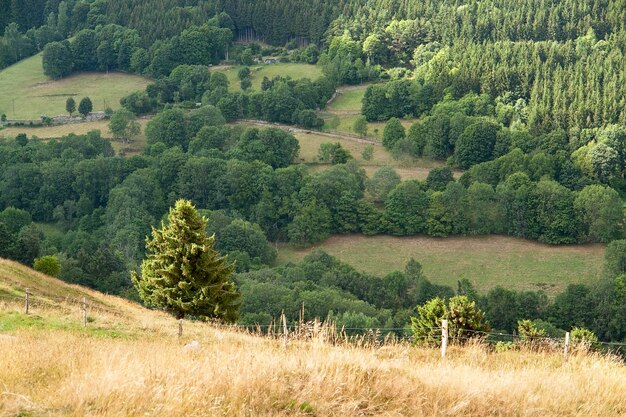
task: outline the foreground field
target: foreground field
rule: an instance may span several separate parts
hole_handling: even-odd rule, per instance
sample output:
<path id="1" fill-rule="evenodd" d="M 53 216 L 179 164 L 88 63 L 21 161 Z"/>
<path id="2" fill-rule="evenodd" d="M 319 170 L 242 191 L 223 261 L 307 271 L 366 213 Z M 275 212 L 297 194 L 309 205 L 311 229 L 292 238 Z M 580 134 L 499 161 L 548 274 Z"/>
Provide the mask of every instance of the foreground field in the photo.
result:
<path id="1" fill-rule="evenodd" d="M 58 282 L 13 263 L 0 260 L 0 345 L 0 380 L 2 384 L 0 415 L 13 416 L 274 416 L 538 416 L 622 416 L 626 411 L 623 394 L 626 389 L 626 367 L 616 358 L 576 352 L 564 366 L 558 350 L 535 353 L 522 350 L 496 353 L 484 346 L 450 347 L 446 361 L 440 360 L 438 349 L 419 349 L 407 343 L 359 346 L 343 343 L 333 345 L 317 336 L 304 340 L 289 339 L 286 347 L 282 340 L 243 334 L 233 329 L 186 321 L 182 339 L 176 338 L 177 322 L 161 313 L 147 310 L 129 302 Z M 28 316 L 24 314 L 21 298 L 25 284 L 44 301 L 36 303 Z M 78 306 L 73 300 L 86 295 L 90 307 L 88 327 L 82 328 Z M 196 350 L 182 347 L 192 339 L 200 343 Z"/>
<path id="2" fill-rule="evenodd" d="M 387 236 L 356 236 L 335 236 L 312 248 L 300 250 L 287 246 L 279 247 L 279 262 L 297 262 L 313 250 L 319 248 L 364 272 L 382 275 L 402 268 L 411 257 L 422 263 L 426 275 L 432 282 L 456 287 L 457 280 L 467 278 L 482 292 L 499 285 L 518 290 L 533 290 L 542 289 L 551 295 L 560 292 L 570 283 L 588 283 L 599 279 L 602 269 L 604 245 L 551 246 L 504 236 L 432 238 L 419 236 L 402 238 Z"/>
<path id="3" fill-rule="evenodd" d="M 65 102 L 68 97 L 74 97 L 77 103 L 85 96 L 89 96 L 93 103 L 94 111 L 102 111 L 108 106 L 115 110 L 120 107 L 119 99 L 135 91 L 144 90 L 150 80 L 138 76 L 119 73 L 88 73 L 76 74 L 57 81 L 50 80 L 43 74 L 41 53 L 0 71 L 0 113 L 6 113 L 9 119 L 39 119 L 42 114 L 50 116 L 65 114 Z"/>

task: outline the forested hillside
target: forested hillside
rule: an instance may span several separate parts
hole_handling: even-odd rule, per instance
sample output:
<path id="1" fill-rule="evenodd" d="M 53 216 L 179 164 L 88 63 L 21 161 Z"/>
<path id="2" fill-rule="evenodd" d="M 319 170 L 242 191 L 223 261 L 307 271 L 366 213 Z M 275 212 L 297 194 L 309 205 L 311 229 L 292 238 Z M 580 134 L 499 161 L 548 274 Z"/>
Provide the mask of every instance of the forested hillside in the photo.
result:
<path id="1" fill-rule="evenodd" d="M 75 72 L 122 71 L 149 77 L 150 85 L 119 100 L 123 110 L 106 116 L 126 123 L 113 136 L 126 143 L 139 135 L 136 116 L 146 116 L 146 150 L 132 157 L 118 156 L 98 132 L 46 142 L 23 134 L 0 143 L 0 255 L 30 264 L 41 255 L 58 256 L 62 279 L 133 297 L 128 270 L 136 270 L 145 253 L 145 237 L 178 198 L 190 199 L 209 219 L 207 230 L 217 236 L 216 248 L 237 262 L 237 282 L 244 290 L 243 323 L 267 323 L 282 310 L 293 320 L 302 302 L 319 307 L 310 314 L 334 317 L 340 324 L 403 330 L 412 308 L 436 296 L 468 295 L 479 303 L 496 327 L 512 331 L 519 319 L 537 319 L 547 332 L 579 326 L 593 329 L 603 341 L 623 340 L 626 336 L 623 283 L 626 253 L 623 198 L 626 191 L 626 7 L 618 1 L 391 0 L 142 0 L 69 0 L 38 2 L 1 1 L 0 69 L 42 50 L 43 72 L 56 83 Z M 452 236 L 503 234 L 553 244 L 608 243 L 606 268 L 596 285 L 570 286 L 552 302 L 541 292 L 509 292 L 501 288 L 480 295 L 463 279 L 455 289 L 429 283 L 417 262 L 384 277 L 368 276 L 321 253 L 310 255 L 301 265 L 275 266 L 278 243 L 302 247 L 322 242 L 333 234 Z M 399 161 L 428 161 L 430 169 L 425 180 L 402 179 L 392 167 L 382 167 L 369 175 L 339 143 L 323 143 L 313 167 L 299 162 L 299 140 L 286 130 L 249 128 L 249 119 L 335 133 L 331 117 L 351 120 L 347 140 L 368 142 L 369 159 L 379 144 Z M 327 110 L 340 89 L 356 94 L 359 104 L 329 117 Z M 279 73 L 283 63 L 317 69 L 293 78 Z M 277 68 L 261 80 L 262 68 Z"/>

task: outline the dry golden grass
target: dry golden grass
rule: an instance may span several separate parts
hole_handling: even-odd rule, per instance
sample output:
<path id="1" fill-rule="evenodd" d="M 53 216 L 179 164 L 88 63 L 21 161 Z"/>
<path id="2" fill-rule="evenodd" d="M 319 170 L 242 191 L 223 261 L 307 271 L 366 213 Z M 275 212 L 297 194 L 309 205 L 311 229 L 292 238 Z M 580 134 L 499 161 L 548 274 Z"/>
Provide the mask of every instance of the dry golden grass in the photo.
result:
<path id="1" fill-rule="evenodd" d="M 201 343 L 198 351 L 186 351 L 174 335 L 163 330 L 134 339 L 97 338 L 74 332 L 24 329 L 14 333 L 15 339 L 0 339 L 0 377 L 3 389 L 0 402 L 0 414 L 5 415 L 87 416 L 215 416 L 281 416 L 294 415 L 349 416 L 619 416 L 625 413 L 626 368 L 615 359 L 584 355 L 574 356 L 563 368 L 559 355 L 522 352 L 495 354 L 480 346 L 450 349 L 448 359 L 441 361 L 436 350 L 424 350 L 401 344 L 377 348 L 334 346 L 319 342 L 292 342 L 286 347 L 279 341 L 213 328 L 208 325 L 194 324 L 185 326 L 190 336 Z"/>
<path id="2" fill-rule="evenodd" d="M 69 291 L 75 295 L 88 294 L 94 304 L 105 304 L 109 308 L 94 312 L 87 329 L 71 325 L 78 317 L 63 312 L 74 310 L 74 305 L 63 301 L 52 305 L 41 304 L 27 317 L 17 297 L 0 303 L 0 416 L 293 416 L 297 415 L 340 416 L 622 416 L 626 414 L 626 366 L 615 358 L 583 353 L 574 354 L 564 367 L 559 353 L 518 351 L 495 353 L 481 345 L 449 348 L 447 360 L 442 361 L 436 349 L 419 349 L 404 343 L 376 346 L 332 345 L 320 339 L 282 341 L 243 333 L 202 323 L 186 323 L 183 338 L 178 341 L 176 321 L 160 313 L 147 310 L 129 302 L 58 282 L 12 263 L 2 261 L 0 268 L 5 289 L 29 284 L 50 299 Z M 42 325 L 9 327 L 7 323 L 30 319 L 34 314 Z M 200 342 L 199 350 L 190 350 L 183 347 L 190 339 Z M 93 332 L 91 328 L 107 329 L 116 326 L 126 332 Z M 46 323 L 66 323 L 52 328 Z M 7 281 L 12 273 L 19 276 Z"/>

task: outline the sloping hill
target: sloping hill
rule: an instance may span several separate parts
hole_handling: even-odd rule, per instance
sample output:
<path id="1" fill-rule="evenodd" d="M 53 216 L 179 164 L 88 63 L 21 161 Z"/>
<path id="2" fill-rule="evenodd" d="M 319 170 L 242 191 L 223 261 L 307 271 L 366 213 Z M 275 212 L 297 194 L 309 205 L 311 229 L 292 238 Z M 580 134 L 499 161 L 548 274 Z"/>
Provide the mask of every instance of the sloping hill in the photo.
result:
<path id="1" fill-rule="evenodd" d="M 94 111 L 102 111 L 108 106 L 115 110 L 120 107 L 119 99 L 133 92 L 144 90 L 150 80 L 139 76 L 115 72 L 106 73 L 78 73 L 60 80 L 50 80 L 44 75 L 42 67 L 42 55 L 38 54 L 0 71 L 0 113 L 5 113 L 9 119 L 17 119 L 38 120 L 43 113 L 49 116 L 65 114 L 65 102 L 68 97 L 73 97 L 78 104 L 83 97 L 88 96 L 92 100 Z"/>
<path id="2" fill-rule="evenodd" d="M 107 310 L 118 315 L 130 317 L 139 310 L 146 310 L 140 306 L 119 298 L 105 295 L 96 291 L 76 285 L 72 285 L 38 272 L 12 261 L 0 259 L 0 301 L 9 304 L 21 303 L 24 301 L 25 289 L 29 289 L 31 294 L 30 301 L 34 311 L 39 307 L 46 309 L 59 307 L 68 304 L 81 303 L 84 297 L 91 307 L 101 310 Z"/>
<path id="3" fill-rule="evenodd" d="M 446 361 L 440 360 L 438 349 L 419 349 L 408 344 L 331 344 L 325 341 L 323 331 L 308 338 L 284 340 L 245 334 L 235 329 L 200 323 L 185 323 L 183 338 L 177 339 L 178 323 L 173 319 L 124 300 L 60 282 L 12 262 L 0 261 L 0 416 L 212 416 L 217 415 L 240 416 L 456 416 L 625 416 L 626 367 L 618 359 L 578 352 L 563 367 L 560 350 L 535 352 L 521 350 L 496 353 L 481 345 L 450 347 Z M 90 321 L 85 330 L 77 317 L 74 300 L 87 297 L 90 304 Z M 28 285 L 37 302 L 28 316 L 23 313 L 23 289 Z M 198 342 L 196 347 L 183 346 L 192 339 Z"/>

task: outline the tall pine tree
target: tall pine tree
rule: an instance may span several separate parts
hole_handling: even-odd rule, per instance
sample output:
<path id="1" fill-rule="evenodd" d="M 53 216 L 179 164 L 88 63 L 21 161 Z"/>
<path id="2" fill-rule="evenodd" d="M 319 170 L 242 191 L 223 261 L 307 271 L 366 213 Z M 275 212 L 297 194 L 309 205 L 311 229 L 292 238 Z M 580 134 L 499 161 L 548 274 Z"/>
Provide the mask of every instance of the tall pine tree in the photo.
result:
<path id="1" fill-rule="evenodd" d="M 167 224 L 163 223 L 160 229 L 152 228 L 152 238 L 147 241 L 148 254 L 141 266 L 141 276 L 133 272 L 132 280 L 142 299 L 149 305 L 161 308 L 180 319 L 186 316 L 192 316 L 205 319 L 216 319 L 233 322 L 237 319 L 240 302 L 240 294 L 229 279 L 234 267 L 214 249 L 215 238 L 207 234 L 205 230 L 207 219 L 199 216 L 191 202 L 184 200 L 178 200 L 174 208 L 170 210 Z"/>

